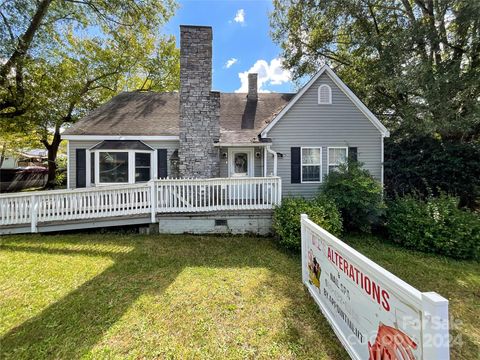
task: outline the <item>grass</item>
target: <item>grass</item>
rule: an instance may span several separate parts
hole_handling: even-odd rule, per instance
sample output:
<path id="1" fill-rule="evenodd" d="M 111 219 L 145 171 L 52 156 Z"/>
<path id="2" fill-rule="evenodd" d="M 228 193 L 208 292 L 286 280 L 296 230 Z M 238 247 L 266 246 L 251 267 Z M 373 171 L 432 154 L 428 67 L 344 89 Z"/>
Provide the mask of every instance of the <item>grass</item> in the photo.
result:
<path id="1" fill-rule="evenodd" d="M 71 358 L 97 359 L 102 358 L 240 359 L 250 358 L 271 359 L 348 359 L 347 355 L 318 309 L 301 285 L 299 257 L 280 251 L 270 239 L 247 237 L 158 236 L 106 234 L 66 234 L 53 236 L 12 236 L 0 238 L 0 359 Z M 480 264 L 471 262 L 460 262 L 399 249 L 372 238 L 348 237 L 348 241 L 359 250 L 421 290 L 436 291 L 449 298 L 452 317 L 463 322 L 452 333 L 461 336 L 463 343 L 454 345 L 451 356 L 455 359 L 476 359 L 480 350 L 480 330 L 476 325 L 480 308 Z"/>

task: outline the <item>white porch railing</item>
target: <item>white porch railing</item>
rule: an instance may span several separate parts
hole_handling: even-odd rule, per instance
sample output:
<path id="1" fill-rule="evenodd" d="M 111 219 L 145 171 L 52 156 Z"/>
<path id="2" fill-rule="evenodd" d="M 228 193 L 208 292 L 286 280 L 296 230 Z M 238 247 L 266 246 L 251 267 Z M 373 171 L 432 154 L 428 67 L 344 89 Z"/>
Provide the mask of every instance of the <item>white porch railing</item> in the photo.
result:
<path id="1" fill-rule="evenodd" d="M 156 213 L 193 212 L 199 212 L 225 210 L 243 210 L 270 209 L 281 202 L 281 179 L 277 177 L 253 178 L 184 179 L 153 180 L 146 183 L 130 185 L 106 186 L 82 189 L 45 191 L 28 193 L 0 194 L 0 226 L 31 224 L 31 232 L 36 232 L 38 223 L 54 221 L 80 220 L 140 214 L 151 214 L 151 221 L 155 222 Z"/>

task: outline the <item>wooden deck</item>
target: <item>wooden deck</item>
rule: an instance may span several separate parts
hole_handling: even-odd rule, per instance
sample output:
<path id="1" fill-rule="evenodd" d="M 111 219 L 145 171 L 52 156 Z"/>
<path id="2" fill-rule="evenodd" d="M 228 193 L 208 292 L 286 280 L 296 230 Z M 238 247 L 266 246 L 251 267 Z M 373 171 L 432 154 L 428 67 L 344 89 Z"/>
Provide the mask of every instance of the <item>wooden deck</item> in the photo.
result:
<path id="1" fill-rule="evenodd" d="M 9 194 L 0 195 L 0 235 L 18 233 L 58 231 L 104 227 L 158 223 L 158 216 L 181 214 L 186 215 L 219 213 L 233 215 L 242 211 L 253 212 L 263 210 L 271 210 L 281 202 L 281 179 L 276 177 L 229 179 L 175 179 L 155 180 L 141 184 L 102 187 L 82 189 Z"/>

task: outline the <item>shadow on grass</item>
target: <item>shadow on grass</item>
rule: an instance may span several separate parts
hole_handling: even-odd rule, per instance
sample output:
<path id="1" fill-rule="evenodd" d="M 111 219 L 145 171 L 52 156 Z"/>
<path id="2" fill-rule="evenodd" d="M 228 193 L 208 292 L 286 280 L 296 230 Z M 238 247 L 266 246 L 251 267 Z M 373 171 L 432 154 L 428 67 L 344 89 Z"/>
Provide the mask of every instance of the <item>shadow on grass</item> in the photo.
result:
<path id="1" fill-rule="evenodd" d="M 11 358 L 78 358 L 86 354 L 121 317 L 136 300 L 144 293 L 162 294 L 166 289 L 186 267 L 197 267 L 222 268 L 263 267 L 268 269 L 278 276 L 286 277 L 288 281 L 279 282 L 282 286 L 274 291 L 288 299 L 290 306 L 284 312 L 288 330 L 283 340 L 288 341 L 292 348 L 304 346 L 311 338 L 325 337 L 325 352 L 335 359 L 347 358 L 326 322 L 300 285 L 298 292 L 292 291 L 292 283 L 297 285 L 300 281 L 300 266 L 287 256 L 278 252 L 269 241 L 249 238 L 186 237 L 151 237 L 133 236 L 127 241 L 120 239 L 112 244 L 132 246 L 133 250 L 126 253 L 120 253 L 88 249 L 65 249 L 53 247 L 40 237 L 22 242 L 21 246 L 16 246 L 14 241 L 0 245 L 1 251 L 18 251 L 42 254 L 54 254 L 96 256 L 109 256 L 115 263 L 101 273 L 44 310 L 38 315 L 11 330 L 0 339 L 0 359 Z M 297 312 L 315 315 L 307 329 L 297 317 Z M 75 245 L 84 244 L 82 240 L 72 237 L 71 243 Z M 99 238 L 97 244 L 109 244 L 108 239 Z M 69 244 L 69 237 L 62 237 L 62 244 Z M 272 256 L 280 261 L 273 261 Z M 45 246 L 38 245 L 44 241 Z"/>

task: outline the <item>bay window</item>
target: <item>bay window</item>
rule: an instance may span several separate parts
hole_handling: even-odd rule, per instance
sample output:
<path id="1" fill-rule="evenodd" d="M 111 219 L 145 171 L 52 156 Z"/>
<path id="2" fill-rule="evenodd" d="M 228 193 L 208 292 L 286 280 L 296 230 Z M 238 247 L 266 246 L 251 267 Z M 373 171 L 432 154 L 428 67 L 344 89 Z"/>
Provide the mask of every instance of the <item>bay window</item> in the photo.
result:
<path id="1" fill-rule="evenodd" d="M 154 174 L 155 169 L 151 168 L 154 163 L 155 150 L 140 141 L 105 140 L 90 149 L 90 165 L 89 169 L 90 175 L 90 185 L 115 184 L 131 184 L 139 182 L 146 182 L 150 180 Z"/>

